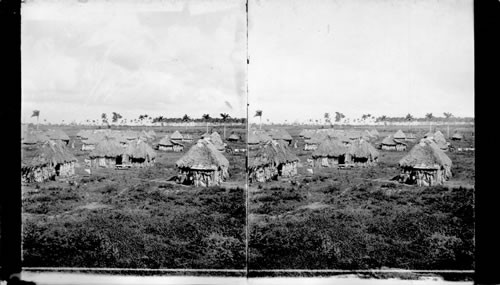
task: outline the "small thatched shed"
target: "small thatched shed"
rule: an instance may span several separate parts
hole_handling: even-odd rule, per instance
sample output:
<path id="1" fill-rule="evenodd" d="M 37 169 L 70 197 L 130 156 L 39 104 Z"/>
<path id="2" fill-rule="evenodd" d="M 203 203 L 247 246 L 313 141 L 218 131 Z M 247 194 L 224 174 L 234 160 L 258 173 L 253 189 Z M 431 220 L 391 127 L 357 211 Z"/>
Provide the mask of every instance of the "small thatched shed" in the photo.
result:
<path id="1" fill-rule="evenodd" d="M 206 139 L 209 140 L 218 151 L 224 152 L 225 150 L 226 145 L 222 140 L 222 139 L 218 133 L 216 132 L 214 132 Z"/>
<path id="2" fill-rule="evenodd" d="M 190 148 L 188 152 L 177 161 L 176 165 L 179 169 L 179 181 L 184 184 L 199 186 L 214 186 L 219 185 L 229 176 L 228 172 L 229 162 L 222 153 L 219 152 L 209 140 L 202 139 Z"/>
<path id="3" fill-rule="evenodd" d="M 139 139 L 129 143 L 124 153 L 123 159 L 124 163 L 129 164 L 135 167 L 144 167 L 151 166 L 154 164 L 156 156 L 156 152 L 145 142 Z"/>
<path id="4" fill-rule="evenodd" d="M 22 144 L 27 145 L 37 145 L 42 144 L 50 140 L 50 139 L 45 133 L 37 131 L 27 131 L 24 135 L 22 140 Z"/>
<path id="5" fill-rule="evenodd" d="M 273 129 L 275 130 L 270 130 L 268 133 L 270 137 L 274 140 L 282 140 L 288 143 L 288 145 L 290 145 L 293 139 L 292 137 L 286 130 L 282 129 Z"/>
<path id="6" fill-rule="evenodd" d="M 399 164 L 402 169 L 402 172 L 400 178 L 402 182 L 410 184 L 416 184 L 419 186 L 429 186 L 440 185 L 450 178 L 452 174 L 451 171 L 452 161 L 432 140 L 426 139 L 422 139 L 420 143 L 414 146 L 407 155 L 400 160 Z"/>
<path id="7" fill-rule="evenodd" d="M 123 164 L 123 155 L 125 151 L 122 145 L 117 140 L 113 138 L 106 137 L 96 144 L 94 149 L 89 153 L 90 161 L 90 166 L 94 168 L 102 167 L 107 168 L 113 168 L 117 165 Z"/>
<path id="8" fill-rule="evenodd" d="M 394 139 L 399 140 L 406 140 L 406 136 L 405 132 L 404 134 L 402 130 L 398 130 L 393 136 Z"/>
<path id="9" fill-rule="evenodd" d="M 250 131 L 247 139 L 247 143 L 250 149 L 256 149 L 268 142 L 272 141 L 272 139 L 269 135 L 262 131 Z"/>
<path id="10" fill-rule="evenodd" d="M 359 140 L 352 143 L 349 148 L 346 154 L 346 161 L 350 164 L 357 166 L 367 166 L 376 165 L 379 155 L 378 151 L 374 148 L 371 144 L 364 140 Z"/>
<path id="11" fill-rule="evenodd" d="M 191 143 L 193 140 L 193 136 L 190 134 L 184 134 L 182 138 L 182 141 L 185 142 Z"/>
<path id="12" fill-rule="evenodd" d="M 163 151 L 167 151 L 182 152 L 184 148 L 184 145 L 178 140 L 171 140 L 171 138 L 167 135 L 159 141 L 157 145 L 157 149 Z"/>
<path id="13" fill-rule="evenodd" d="M 327 139 L 328 139 L 328 134 L 324 132 L 317 132 L 309 139 L 307 139 L 303 142 L 305 142 L 304 146 L 304 150 L 316 150 L 321 143 Z"/>
<path id="14" fill-rule="evenodd" d="M 183 137 L 183 135 L 177 130 L 171 135 L 170 136 L 171 140 L 177 140 L 182 141 Z"/>
<path id="15" fill-rule="evenodd" d="M 416 141 L 417 138 L 415 134 L 411 133 L 407 133 L 406 136 L 406 141 L 408 141 L 412 142 Z"/>
<path id="16" fill-rule="evenodd" d="M 456 140 L 458 141 L 463 140 L 463 135 L 461 133 L 457 132 L 455 132 L 451 138 L 452 140 Z"/>
<path id="17" fill-rule="evenodd" d="M 342 142 L 336 139 L 325 139 L 317 148 L 312 154 L 313 162 L 313 167 L 333 167 L 338 165 L 342 165 L 346 163 L 346 156 L 348 149 Z"/>
<path id="18" fill-rule="evenodd" d="M 381 143 L 381 149 L 386 150 L 405 151 L 407 147 L 407 144 L 402 140 L 395 139 L 393 136 L 389 136 L 385 138 L 384 138 L 382 142 Z"/>
<path id="19" fill-rule="evenodd" d="M 62 144 L 49 140 L 41 145 L 30 158 L 24 158 L 21 168 L 21 180 L 24 182 L 41 182 L 53 179 L 57 176 L 64 177 L 74 175 L 74 165 L 77 160 L 73 154 Z"/>
<path id="20" fill-rule="evenodd" d="M 66 145 L 68 145 L 70 140 L 70 137 L 63 131 L 59 129 L 54 129 L 56 130 L 48 130 L 46 133 L 46 134 L 51 140 L 56 141 L 60 141 Z"/>
<path id="21" fill-rule="evenodd" d="M 289 150 L 286 144 L 279 143 L 275 141 L 268 141 L 251 157 L 248 169 L 249 181 L 254 181 L 263 182 L 278 178 L 278 176 L 287 177 L 295 176 L 297 173 L 297 165 L 300 159 Z"/>
<path id="22" fill-rule="evenodd" d="M 241 139 L 239 135 L 235 133 L 231 134 L 227 139 L 228 141 L 235 142 L 239 141 Z"/>
<path id="23" fill-rule="evenodd" d="M 370 133 L 373 135 L 371 136 L 378 137 L 381 135 L 379 133 L 376 129 L 372 129 Z"/>

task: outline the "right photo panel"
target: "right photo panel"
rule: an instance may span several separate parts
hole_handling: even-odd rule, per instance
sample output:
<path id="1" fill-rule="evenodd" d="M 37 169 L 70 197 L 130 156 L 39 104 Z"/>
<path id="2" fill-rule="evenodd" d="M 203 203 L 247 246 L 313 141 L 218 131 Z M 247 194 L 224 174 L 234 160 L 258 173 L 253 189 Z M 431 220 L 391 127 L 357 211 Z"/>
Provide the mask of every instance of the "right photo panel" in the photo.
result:
<path id="1" fill-rule="evenodd" d="M 307 1 L 287 0 L 248 0 L 248 19 L 248 264 L 249 276 L 303 276 L 336 274 L 344 271 L 395 273 L 405 271 L 441 274 L 451 273 L 461 277 L 474 271 L 474 207 L 475 173 L 473 0 L 416 1 L 320 0 Z"/>

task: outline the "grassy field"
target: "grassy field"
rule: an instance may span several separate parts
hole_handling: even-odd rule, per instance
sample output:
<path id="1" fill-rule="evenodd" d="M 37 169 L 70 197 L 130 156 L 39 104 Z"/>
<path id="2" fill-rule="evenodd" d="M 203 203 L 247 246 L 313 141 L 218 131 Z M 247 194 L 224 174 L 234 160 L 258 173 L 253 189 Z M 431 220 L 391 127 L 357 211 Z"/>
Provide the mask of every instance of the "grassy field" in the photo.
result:
<path id="1" fill-rule="evenodd" d="M 306 160 L 311 157 L 311 152 L 302 150 L 303 142 L 297 135 L 302 129 L 286 127 L 287 131 L 299 142 L 298 148 L 293 150 L 301 160 L 297 177 L 264 183 L 250 183 L 248 190 L 249 269 L 363 269 L 390 268 L 413 269 L 474 269 L 474 196 L 475 166 L 474 152 L 448 152 L 452 162 L 452 179 L 443 186 L 422 188 L 400 184 L 392 180 L 399 172 L 398 162 L 407 152 L 381 151 L 377 167 L 354 169 L 315 169 L 313 174 L 308 174 Z M 159 152 L 153 168 L 121 170 L 100 169 L 89 175 L 83 171 L 83 161 L 89 154 L 80 151 L 77 139 L 74 152 L 79 161 L 76 177 L 68 181 L 54 181 L 23 186 L 23 246 L 24 266 L 82 267 L 242 269 L 246 267 L 245 242 L 245 156 L 241 154 L 225 154 L 230 163 L 230 179 L 220 187 L 200 188 L 177 185 L 168 180 L 176 175 L 175 162 L 183 153 Z M 474 147 L 473 129 L 466 129 L 464 142 L 450 142 L 456 147 Z M 382 136 L 373 145 L 398 129 L 392 127 L 376 127 Z M 196 138 L 205 132 L 205 128 L 189 128 L 181 131 L 191 133 Z M 175 129 L 154 127 L 159 139 Z M 247 132 L 243 127 L 237 129 L 227 128 L 226 137 L 233 131 L 243 135 Z M 428 132 L 428 127 L 411 130 L 419 137 Z M 73 138 L 78 129 L 66 127 L 65 132 Z M 227 143 L 234 148 L 245 148 L 245 142 Z M 223 135 L 222 128 L 214 130 Z"/>
<path id="2" fill-rule="evenodd" d="M 299 175 L 293 179 L 251 184 L 249 190 L 249 268 L 256 269 L 365 269 L 388 268 L 415 269 L 447 269 L 470 270 L 474 268 L 474 185 L 475 167 L 473 152 L 452 152 L 448 153 L 453 162 L 453 178 L 444 186 L 418 188 L 414 186 L 400 184 L 392 180 L 399 172 L 398 161 L 408 152 L 397 152 L 381 151 L 378 166 L 370 168 L 352 169 L 314 169 L 314 174 L 307 173 L 306 159 L 311 157 L 311 152 L 302 150 L 303 142 L 298 137 L 299 129 L 286 129 L 299 143 L 299 147 L 292 150 L 300 157 L 302 164 L 298 169 Z M 394 130 L 380 129 L 381 137 L 373 143 L 377 143 Z M 458 144 L 463 147 L 473 145 L 471 136 Z M 417 136 L 423 135 L 426 131 L 421 129 Z"/>
<path id="3" fill-rule="evenodd" d="M 187 145 L 183 153 L 159 152 L 153 168 L 119 170 L 111 169 L 97 169 L 90 176 L 83 171 L 83 160 L 88 156 L 87 152 L 80 151 L 78 142 L 72 151 L 79 160 L 76 178 L 23 186 L 23 266 L 34 267 L 104 267 L 137 268 L 186 268 L 241 269 L 245 267 L 245 156 L 236 154 L 225 154 L 230 163 L 228 182 L 220 187 L 200 188 L 178 185 L 167 180 L 177 174 L 175 163 L 196 141 Z M 159 135 L 157 141 L 167 132 L 173 132 L 168 129 L 154 130 Z M 190 130 L 196 139 L 206 130 Z M 236 148 L 245 147 L 245 142 L 227 143 Z M 67 132 L 72 138 L 78 130 L 68 128 Z M 227 135 L 233 130 L 228 128 Z"/>

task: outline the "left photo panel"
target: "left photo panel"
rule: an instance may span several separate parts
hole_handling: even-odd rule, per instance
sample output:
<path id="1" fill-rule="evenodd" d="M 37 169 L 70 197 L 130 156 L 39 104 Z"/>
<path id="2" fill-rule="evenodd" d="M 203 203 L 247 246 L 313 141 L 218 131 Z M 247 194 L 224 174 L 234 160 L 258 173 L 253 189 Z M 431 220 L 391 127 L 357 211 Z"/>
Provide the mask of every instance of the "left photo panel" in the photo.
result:
<path id="1" fill-rule="evenodd" d="M 192 272 L 203 271 L 221 275 L 244 275 L 246 266 L 246 169 L 247 47 L 245 0 L 178 1 L 50 1 L 34 0 L 21 5 L 22 131 L 21 147 L 22 233 L 22 250 L 23 268 L 90 268 L 155 269 Z"/>

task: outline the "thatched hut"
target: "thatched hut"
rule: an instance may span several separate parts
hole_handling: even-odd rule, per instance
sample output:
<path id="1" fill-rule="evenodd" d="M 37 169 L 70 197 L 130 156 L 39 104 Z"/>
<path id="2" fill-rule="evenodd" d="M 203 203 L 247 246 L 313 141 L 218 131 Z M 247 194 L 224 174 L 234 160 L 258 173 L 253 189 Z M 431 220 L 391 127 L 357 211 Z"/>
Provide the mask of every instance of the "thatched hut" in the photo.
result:
<path id="1" fill-rule="evenodd" d="M 451 138 L 453 140 L 454 140 L 458 141 L 463 140 L 463 135 L 461 133 L 457 132 L 455 132 Z"/>
<path id="2" fill-rule="evenodd" d="M 74 175 L 74 165 L 77 160 L 73 154 L 63 145 L 49 140 L 40 146 L 30 158 L 24 159 L 21 168 L 21 178 L 22 182 L 41 182 L 53 179 L 57 176 L 64 177 Z"/>
<path id="3" fill-rule="evenodd" d="M 55 129 L 57 130 L 48 130 L 46 133 L 46 134 L 51 140 L 55 141 L 59 141 L 67 145 L 69 144 L 70 138 L 65 132 L 59 129 Z"/>
<path id="4" fill-rule="evenodd" d="M 432 139 L 441 150 L 446 151 L 448 150 L 448 147 L 449 145 L 444 136 L 440 131 L 436 131 L 433 136 Z"/>
<path id="5" fill-rule="evenodd" d="M 82 144 L 81 149 L 83 151 L 93 150 L 97 144 L 105 138 L 105 135 L 102 133 L 97 132 L 95 133 L 88 134 L 88 136 L 86 139 L 82 140 Z"/>
<path id="6" fill-rule="evenodd" d="M 219 185 L 229 176 L 228 172 L 229 162 L 222 153 L 219 152 L 209 140 L 202 139 L 190 148 L 188 152 L 177 161 L 176 165 L 179 169 L 179 179 L 182 184 L 185 184 L 199 186 L 214 186 Z"/>
<path id="7" fill-rule="evenodd" d="M 325 139 L 317 148 L 312 154 L 313 162 L 313 167 L 333 167 L 338 165 L 342 165 L 346 163 L 346 156 L 348 149 L 343 143 L 336 139 Z"/>
<path id="8" fill-rule="evenodd" d="M 389 136 L 385 138 L 384 139 L 380 145 L 381 149 L 386 150 L 405 151 L 407 147 L 407 144 L 402 140 L 395 139 L 393 136 Z"/>
<path id="9" fill-rule="evenodd" d="M 401 182 L 412 184 L 416 184 L 419 186 L 429 186 L 440 185 L 450 178 L 452 174 L 451 171 L 452 161 L 432 140 L 426 139 L 422 139 L 420 143 L 414 146 L 407 155 L 400 160 L 399 164 L 402 169 L 402 172 L 400 176 Z"/>
<path id="10" fill-rule="evenodd" d="M 328 139 L 328 135 L 326 133 L 322 132 L 317 132 L 309 139 L 307 139 L 303 142 L 305 142 L 304 146 L 304 150 L 316 150 L 321 143 L 327 139 Z"/>
<path id="11" fill-rule="evenodd" d="M 44 143 L 50 140 L 50 139 L 45 133 L 37 131 L 27 131 L 23 136 L 22 140 L 22 144 L 27 145 L 39 145 Z"/>
<path id="12" fill-rule="evenodd" d="M 381 135 L 379 133 L 376 129 L 372 129 L 370 133 L 373 135 L 371 136 L 378 137 Z"/>
<path id="13" fill-rule="evenodd" d="M 289 145 L 291 144 L 293 139 L 292 137 L 286 130 L 282 129 L 273 129 L 275 130 L 270 130 L 268 133 L 270 137 L 274 140 L 281 140 L 285 141 Z"/>
<path id="14" fill-rule="evenodd" d="M 135 167 L 144 167 L 151 166 L 154 164 L 156 156 L 156 152 L 145 142 L 139 139 L 129 143 L 124 153 L 123 158 L 124 163 L 129 164 Z"/>
<path id="15" fill-rule="evenodd" d="M 406 136 L 405 132 L 404 134 L 402 130 L 398 130 L 393 136 L 394 139 L 399 140 L 406 140 Z"/>
<path id="16" fill-rule="evenodd" d="M 352 143 L 348 150 L 346 154 L 346 159 L 347 163 L 356 166 L 371 166 L 376 164 L 379 156 L 378 152 L 371 144 L 364 140 L 359 140 Z"/>
<path id="17" fill-rule="evenodd" d="M 206 138 L 206 140 L 209 140 L 218 151 L 223 152 L 225 151 L 226 144 L 222 141 L 222 139 L 218 133 L 217 132 L 213 132 L 210 136 L 211 137 Z"/>
<path id="18" fill-rule="evenodd" d="M 235 133 L 231 134 L 227 139 L 228 141 L 235 142 L 239 141 L 241 139 L 239 135 Z"/>
<path id="19" fill-rule="evenodd" d="M 251 158 L 248 169 L 249 180 L 251 181 L 263 182 L 278 178 L 278 176 L 287 177 L 291 177 L 297 175 L 297 165 L 300 159 L 289 150 L 286 144 L 279 143 L 275 141 L 268 141 Z"/>
<path id="20" fill-rule="evenodd" d="M 262 131 L 250 131 L 247 140 L 247 142 L 249 149 L 256 149 L 260 147 L 268 142 L 272 141 L 272 139 L 269 135 Z"/>
<path id="21" fill-rule="evenodd" d="M 182 141 L 183 137 L 183 136 L 177 129 L 171 136 L 170 134 L 170 139 L 173 140 L 175 140 Z"/>
<path id="22" fill-rule="evenodd" d="M 412 142 L 416 141 L 417 138 L 415 134 L 411 133 L 407 133 L 406 136 L 406 141 L 408 141 Z"/>
<path id="23" fill-rule="evenodd" d="M 178 140 L 171 140 L 171 138 L 167 135 L 159 141 L 157 145 L 157 149 L 161 151 L 165 151 L 182 152 L 184 149 L 184 145 Z"/>
<path id="24" fill-rule="evenodd" d="M 182 137 L 182 141 L 185 142 L 191 143 L 193 140 L 193 136 L 190 134 L 184 134 Z"/>
<path id="25" fill-rule="evenodd" d="M 94 168 L 102 167 L 107 168 L 113 168 L 117 165 L 123 164 L 123 155 L 125 151 L 122 145 L 117 140 L 113 138 L 106 137 L 96 144 L 94 149 L 89 153 L 90 161 L 90 166 Z"/>

